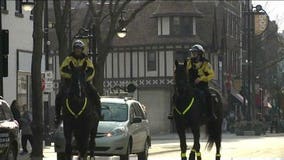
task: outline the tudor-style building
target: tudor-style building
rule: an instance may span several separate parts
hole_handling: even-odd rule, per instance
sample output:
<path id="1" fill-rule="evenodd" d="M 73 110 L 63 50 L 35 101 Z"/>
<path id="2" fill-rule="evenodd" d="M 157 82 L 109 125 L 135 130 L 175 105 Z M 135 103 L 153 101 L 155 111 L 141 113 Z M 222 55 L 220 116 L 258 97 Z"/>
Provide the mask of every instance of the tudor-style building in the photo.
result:
<path id="1" fill-rule="evenodd" d="M 165 133 L 170 131 L 174 128 L 167 116 L 171 111 L 173 106 L 172 101 L 173 89 L 174 81 L 173 77 L 174 73 L 174 60 L 184 61 L 188 54 L 188 49 L 194 44 L 198 43 L 203 45 L 208 53 L 207 56 L 210 60 L 216 73 L 213 85 L 221 91 L 226 89 L 224 75 L 228 75 L 227 71 L 232 71 L 231 74 L 241 74 L 240 61 L 239 57 L 241 53 L 241 27 L 237 25 L 241 20 L 241 1 L 232 2 L 228 1 L 210 1 L 206 2 L 192 1 L 165 1 L 159 0 L 154 2 L 143 10 L 127 27 L 127 36 L 123 39 L 116 39 L 113 44 L 113 50 L 108 56 L 105 66 L 105 80 L 104 87 L 107 94 L 113 87 L 118 86 L 124 87 L 133 82 L 137 87 L 135 94 L 136 98 L 142 102 L 147 108 L 152 133 Z M 230 69 L 226 68 L 230 63 L 235 65 L 230 65 Z M 212 39 L 216 38 L 216 44 Z M 215 30 L 213 29 L 215 24 L 216 26 Z M 217 34 L 215 37 L 211 35 Z M 216 48 L 212 50 L 212 46 Z M 213 46 L 214 42 L 216 46 Z"/>

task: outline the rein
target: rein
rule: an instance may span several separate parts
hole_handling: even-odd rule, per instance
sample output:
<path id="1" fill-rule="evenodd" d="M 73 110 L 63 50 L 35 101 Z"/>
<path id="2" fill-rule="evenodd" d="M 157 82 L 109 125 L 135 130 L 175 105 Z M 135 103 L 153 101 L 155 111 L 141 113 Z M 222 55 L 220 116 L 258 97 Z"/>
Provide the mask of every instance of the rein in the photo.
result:
<path id="1" fill-rule="evenodd" d="M 82 114 L 86 107 L 87 103 L 87 99 L 85 96 L 84 104 L 82 108 L 79 113 L 75 114 L 70 107 L 68 97 L 66 100 L 66 106 L 69 112 L 76 118 L 77 118 Z"/>

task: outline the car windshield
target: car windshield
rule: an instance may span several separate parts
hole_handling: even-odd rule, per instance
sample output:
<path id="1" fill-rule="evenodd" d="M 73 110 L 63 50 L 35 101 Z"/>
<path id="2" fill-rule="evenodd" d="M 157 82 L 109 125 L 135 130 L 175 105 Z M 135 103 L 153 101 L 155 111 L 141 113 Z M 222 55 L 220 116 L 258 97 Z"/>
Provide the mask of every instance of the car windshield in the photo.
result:
<path id="1" fill-rule="evenodd" d="M 102 121 L 115 121 L 122 122 L 127 120 L 128 118 L 128 109 L 127 104 L 113 103 L 102 103 L 101 112 L 103 118 Z"/>

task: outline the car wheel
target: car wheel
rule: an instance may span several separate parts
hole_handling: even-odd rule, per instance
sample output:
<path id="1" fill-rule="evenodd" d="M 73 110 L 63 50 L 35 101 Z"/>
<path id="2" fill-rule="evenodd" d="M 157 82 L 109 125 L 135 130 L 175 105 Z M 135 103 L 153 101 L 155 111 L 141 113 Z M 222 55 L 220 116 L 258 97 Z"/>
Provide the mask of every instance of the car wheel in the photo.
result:
<path id="1" fill-rule="evenodd" d="M 131 146 L 130 143 L 128 143 L 127 150 L 125 155 L 121 155 L 120 158 L 120 160 L 129 160 L 129 155 L 131 150 Z"/>
<path id="2" fill-rule="evenodd" d="M 65 154 L 62 152 L 57 152 L 57 160 L 64 160 L 65 158 Z"/>
<path id="3" fill-rule="evenodd" d="M 13 146 L 11 146 L 8 150 L 7 154 L 7 158 L 5 159 L 10 160 L 17 160 L 17 148 Z"/>
<path id="4" fill-rule="evenodd" d="M 138 153 L 138 160 L 147 160 L 148 159 L 148 155 L 149 145 L 147 140 L 146 140 L 144 148 L 144 151 L 140 153 Z"/>

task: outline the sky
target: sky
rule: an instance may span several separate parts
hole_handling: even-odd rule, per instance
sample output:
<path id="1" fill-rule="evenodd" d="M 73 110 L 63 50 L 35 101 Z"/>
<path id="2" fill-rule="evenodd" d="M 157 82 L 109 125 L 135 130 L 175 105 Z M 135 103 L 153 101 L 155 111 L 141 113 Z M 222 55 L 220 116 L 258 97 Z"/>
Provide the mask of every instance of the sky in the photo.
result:
<path id="1" fill-rule="evenodd" d="M 269 17 L 270 20 L 275 20 L 278 25 L 278 32 L 282 32 L 284 29 L 284 0 L 253 0 L 253 6 L 260 4 L 267 13 Z"/>

